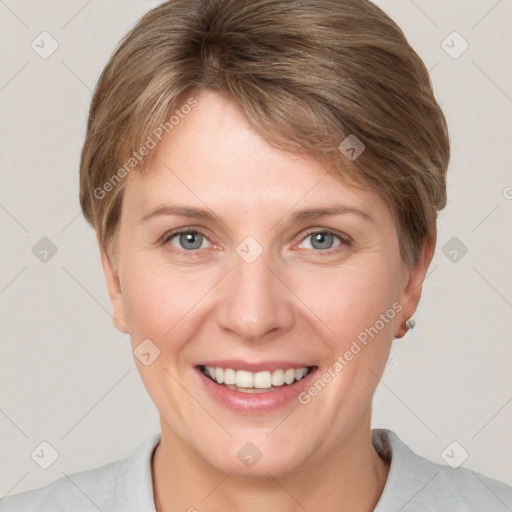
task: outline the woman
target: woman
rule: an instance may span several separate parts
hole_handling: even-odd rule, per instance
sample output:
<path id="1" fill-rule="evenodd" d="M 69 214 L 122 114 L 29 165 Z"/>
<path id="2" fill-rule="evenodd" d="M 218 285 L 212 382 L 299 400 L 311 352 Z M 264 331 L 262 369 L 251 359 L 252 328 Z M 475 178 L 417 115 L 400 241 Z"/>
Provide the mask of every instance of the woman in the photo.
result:
<path id="1" fill-rule="evenodd" d="M 371 402 L 394 340 L 412 329 L 424 279 L 436 246 L 436 213 L 445 206 L 449 142 L 445 118 L 435 99 L 426 68 L 398 28 L 378 7 L 364 0 L 216 0 L 171 0 L 148 12 L 126 36 L 104 70 L 93 97 L 80 169 L 80 200 L 84 215 L 96 231 L 116 328 L 130 336 L 140 375 L 160 414 L 161 432 L 145 442 L 133 457 L 65 478 L 45 487 L 1 500 L 0 510 L 206 511 L 229 510 L 376 510 L 508 510 L 512 505 L 512 492 L 509 486 L 472 472 L 438 465 L 414 454 L 392 431 L 371 429 Z"/>

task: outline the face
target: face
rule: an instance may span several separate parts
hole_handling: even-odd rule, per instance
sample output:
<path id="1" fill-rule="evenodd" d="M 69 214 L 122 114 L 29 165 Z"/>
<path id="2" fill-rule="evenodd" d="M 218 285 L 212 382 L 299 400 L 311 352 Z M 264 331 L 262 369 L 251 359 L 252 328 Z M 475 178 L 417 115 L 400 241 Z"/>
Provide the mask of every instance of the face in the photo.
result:
<path id="1" fill-rule="evenodd" d="M 416 268 L 409 269 L 401 262 L 396 228 L 387 205 L 375 193 L 352 188 L 312 158 L 283 152 L 269 145 L 252 129 L 236 104 L 214 92 L 197 94 L 198 104 L 157 148 L 158 156 L 147 175 L 131 174 L 126 184 L 118 236 L 118 257 L 114 266 L 104 254 L 103 263 L 117 327 L 129 333 L 136 355 L 136 362 L 145 385 L 160 413 L 163 439 L 179 440 L 216 469 L 237 474 L 285 474 L 325 458 L 361 429 L 369 431 L 371 399 L 384 368 L 392 340 L 417 306 L 423 278 L 431 258 L 432 244 Z M 235 384 L 214 383 L 207 367 L 213 367 L 213 377 Z"/>

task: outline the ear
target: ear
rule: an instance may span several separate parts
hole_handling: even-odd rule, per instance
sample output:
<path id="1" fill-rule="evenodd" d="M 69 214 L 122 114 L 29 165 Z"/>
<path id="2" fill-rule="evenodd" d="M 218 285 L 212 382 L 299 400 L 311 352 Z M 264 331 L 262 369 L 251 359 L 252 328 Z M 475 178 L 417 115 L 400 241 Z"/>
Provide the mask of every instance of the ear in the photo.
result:
<path id="1" fill-rule="evenodd" d="M 113 311 L 112 317 L 115 328 L 122 333 L 129 334 L 127 327 L 126 316 L 118 272 L 114 267 L 106 251 L 100 246 L 101 260 L 110 299 Z"/>
<path id="2" fill-rule="evenodd" d="M 411 318 L 416 311 L 422 292 L 422 285 L 434 254 L 436 243 L 436 232 L 434 231 L 427 236 L 422 247 L 419 252 L 416 264 L 411 268 L 403 264 L 403 268 L 401 289 L 398 301 L 403 307 L 398 317 L 397 315 L 398 332 L 395 332 L 395 337 L 400 338 L 404 336 L 407 331 L 405 324 L 407 320 Z"/>

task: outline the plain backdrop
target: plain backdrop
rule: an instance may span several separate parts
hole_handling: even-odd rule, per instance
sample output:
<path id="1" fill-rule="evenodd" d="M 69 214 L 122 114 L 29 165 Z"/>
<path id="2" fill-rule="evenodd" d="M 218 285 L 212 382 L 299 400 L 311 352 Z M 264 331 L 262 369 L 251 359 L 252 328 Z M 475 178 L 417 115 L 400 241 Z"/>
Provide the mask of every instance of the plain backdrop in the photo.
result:
<path id="1" fill-rule="evenodd" d="M 118 40 L 145 11 L 159 3 L 140 0 L 83 0 L 53 1 L 0 0 L 1 66 L 0 70 L 1 154 L 0 221 L 2 233 L 0 288 L 1 327 L 0 384 L 0 496 L 42 486 L 58 478 L 130 455 L 149 436 L 159 430 L 158 414 L 138 374 L 128 337 L 115 331 L 94 235 L 81 215 L 78 202 L 78 162 L 92 90 Z M 463 466 L 512 484 L 512 269 L 512 178 L 511 169 L 512 69 L 511 65 L 512 2 L 505 0 L 381 0 L 376 2 L 397 22 L 430 71 L 436 95 L 447 116 L 452 144 L 452 158 L 448 174 L 448 206 L 439 216 L 437 249 L 424 286 L 415 329 L 394 344 L 390 360 L 374 399 L 374 426 L 393 429 L 415 452 L 443 465 L 445 449 L 464 461 Z M 48 469 L 42 469 L 30 455 L 46 441 L 59 456 Z M 47 261 L 41 261 L 40 247 L 45 247 Z M 44 59 L 42 55 L 57 44 L 57 49 Z"/>

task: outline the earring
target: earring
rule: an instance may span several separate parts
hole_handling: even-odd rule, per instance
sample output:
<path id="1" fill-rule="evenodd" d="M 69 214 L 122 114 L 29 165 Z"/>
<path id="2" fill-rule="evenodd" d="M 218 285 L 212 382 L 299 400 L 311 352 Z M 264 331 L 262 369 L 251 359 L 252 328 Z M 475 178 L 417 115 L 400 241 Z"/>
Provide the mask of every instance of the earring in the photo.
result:
<path id="1" fill-rule="evenodd" d="M 415 320 L 411 317 L 406 323 L 405 325 L 407 330 L 413 329 L 414 328 L 416 324 Z"/>
<path id="2" fill-rule="evenodd" d="M 408 330 L 412 329 L 414 328 L 416 324 L 415 320 L 412 317 L 405 322 L 405 326 L 397 336 L 395 337 L 399 339 L 404 337 Z"/>

